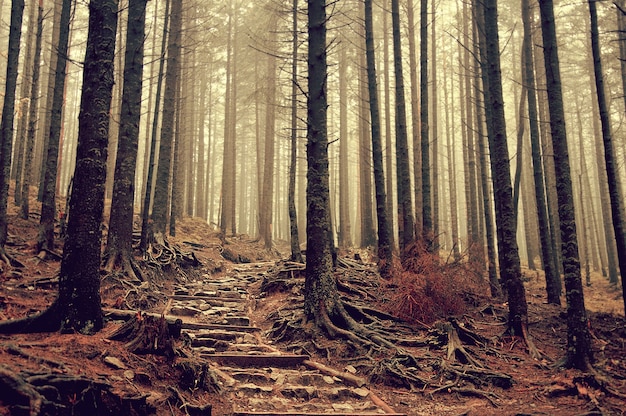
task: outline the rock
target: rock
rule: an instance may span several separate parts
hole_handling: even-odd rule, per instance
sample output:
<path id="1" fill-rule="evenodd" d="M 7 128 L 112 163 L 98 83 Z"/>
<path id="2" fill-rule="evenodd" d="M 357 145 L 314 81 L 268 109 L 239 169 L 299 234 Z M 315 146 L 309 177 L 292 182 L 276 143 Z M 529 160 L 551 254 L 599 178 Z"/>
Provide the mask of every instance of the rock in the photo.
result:
<path id="1" fill-rule="evenodd" d="M 361 398 L 365 398 L 369 396 L 369 392 L 367 389 L 361 388 L 356 388 L 351 391 L 354 393 L 359 397 Z"/>
<path id="2" fill-rule="evenodd" d="M 324 382 L 330 385 L 334 384 L 335 382 L 334 378 L 329 376 L 324 376 L 323 379 Z"/>
<path id="3" fill-rule="evenodd" d="M 247 393 L 251 393 L 272 392 L 273 388 L 272 387 L 264 386 L 260 386 L 253 383 L 246 383 L 237 387 L 237 388 L 240 392 Z"/>
<path id="4" fill-rule="evenodd" d="M 332 406 L 335 411 L 344 411 L 349 412 L 354 411 L 354 407 L 347 403 L 333 403 Z"/>
<path id="5" fill-rule="evenodd" d="M 317 397 L 317 389 L 312 386 L 303 386 L 289 385 L 285 386 L 281 389 L 281 393 L 286 397 L 298 398 L 300 399 L 309 400 L 312 398 Z"/>
<path id="6" fill-rule="evenodd" d="M 355 367 L 351 365 L 347 365 L 344 370 L 352 374 L 356 374 L 357 372 L 356 368 Z"/>
<path id="7" fill-rule="evenodd" d="M 115 357 L 108 356 L 103 359 L 104 363 L 113 368 L 118 369 L 127 369 L 126 365 L 119 360 L 119 359 Z"/>
<path id="8" fill-rule="evenodd" d="M 135 373 L 131 370 L 128 370 L 124 371 L 124 377 L 129 380 L 133 380 L 135 376 Z"/>

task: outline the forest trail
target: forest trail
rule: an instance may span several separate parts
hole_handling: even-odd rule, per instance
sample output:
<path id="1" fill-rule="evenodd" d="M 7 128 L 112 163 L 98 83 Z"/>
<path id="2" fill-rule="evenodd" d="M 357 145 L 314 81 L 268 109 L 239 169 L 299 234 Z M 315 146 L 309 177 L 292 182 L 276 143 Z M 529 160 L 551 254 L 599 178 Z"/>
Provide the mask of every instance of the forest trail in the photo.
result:
<path id="1" fill-rule="evenodd" d="M 236 405 L 233 416 L 272 415 L 294 415 L 359 416 L 383 414 L 400 416 L 367 388 L 365 380 L 356 376 L 347 369 L 332 369 L 312 361 L 309 356 L 279 350 L 265 337 L 261 328 L 251 325 L 250 315 L 255 305 L 255 300 L 248 290 L 249 286 L 262 280 L 265 272 L 273 266 L 273 262 L 237 264 L 229 274 L 218 277 L 206 274 L 198 281 L 177 285 L 164 313 L 183 319 L 183 336 L 188 337 L 192 347 L 198 354 L 212 363 L 222 385 L 222 394 L 231 398 Z"/>

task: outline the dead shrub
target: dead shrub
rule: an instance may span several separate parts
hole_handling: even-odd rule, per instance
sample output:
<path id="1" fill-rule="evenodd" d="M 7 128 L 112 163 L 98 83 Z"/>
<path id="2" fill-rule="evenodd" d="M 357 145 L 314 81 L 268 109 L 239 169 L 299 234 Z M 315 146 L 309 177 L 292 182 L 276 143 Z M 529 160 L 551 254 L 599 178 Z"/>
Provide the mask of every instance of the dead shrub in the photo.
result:
<path id="1" fill-rule="evenodd" d="M 388 291 L 384 308 L 394 315 L 410 322 L 429 324 L 439 319 L 464 313 L 469 306 L 466 301 L 482 296 L 486 289 L 485 284 L 474 270 L 472 265 L 460 260 L 443 261 L 437 254 L 428 252 L 423 245 L 418 242 L 411 247 L 409 253 L 406 257 L 402 268 L 395 268 L 393 276 L 388 282 L 386 289 Z"/>

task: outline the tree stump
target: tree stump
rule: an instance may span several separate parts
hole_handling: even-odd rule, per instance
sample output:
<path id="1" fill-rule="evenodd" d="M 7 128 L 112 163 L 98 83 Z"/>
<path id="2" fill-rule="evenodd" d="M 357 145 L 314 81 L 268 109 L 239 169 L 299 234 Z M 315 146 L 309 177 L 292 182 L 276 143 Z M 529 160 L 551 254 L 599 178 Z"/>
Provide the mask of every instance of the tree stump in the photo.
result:
<path id="1" fill-rule="evenodd" d="M 126 342 L 125 347 L 131 352 L 137 354 L 153 354 L 165 356 L 169 358 L 173 358 L 175 354 L 174 345 L 174 339 L 180 335 L 180 330 L 176 333 L 172 331 L 164 316 L 158 317 L 150 315 L 143 315 L 139 312 L 127 321 L 116 331 L 108 339 Z"/>

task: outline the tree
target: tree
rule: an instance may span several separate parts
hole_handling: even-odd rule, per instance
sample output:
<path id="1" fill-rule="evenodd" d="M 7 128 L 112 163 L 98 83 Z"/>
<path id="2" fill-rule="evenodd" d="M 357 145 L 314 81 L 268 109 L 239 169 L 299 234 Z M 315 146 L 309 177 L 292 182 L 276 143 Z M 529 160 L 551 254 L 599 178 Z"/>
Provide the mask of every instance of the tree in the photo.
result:
<path id="1" fill-rule="evenodd" d="M 421 174 L 422 192 L 422 238 L 431 239 L 433 230 L 432 215 L 431 178 L 429 131 L 428 74 L 428 21 L 427 16 L 428 4 L 428 0 L 420 0 L 420 108 L 420 127 L 421 166 L 422 170 Z"/>
<path id="2" fill-rule="evenodd" d="M 596 0 L 588 0 L 590 13 L 591 27 L 591 39 L 597 99 L 602 127 L 602 135 L 604 147 L 605 163 L 607 174 L 611 207 L 612 219 L 617 249 L 619 266 L 622 277 L 622 286 L 624 307 L 626 313 L 626 282 L 624 278 L 626 267 L 626 232 L 624 228 L 624 215 L 621 185 L 618 170 L 618 162 L 615 154 L 612 135 L 609 112 L 606 100 L 598 31 L 598 19 L 596 5 Z"/>
<path id="3" fill-rule="evenodd" d="M 271 250 L 272 246 L 272 233 L 274 189 L 274 182 L 275 172 L 274 168 L 275 156 L 276 90 L 276 57 L 272 54 L 267 54 L 266 58 L 267 60 L 267 87 L 265 123 L 264 154 L 262 188 L 259 210 L 260 222 L 259 220 L 260 233 L 264 241 L 264 246 L 267 251 Z M 276 26 L 277 21 L 275 13 L 270 11 L 269 27 L 272 28 Z M 275 45 L 277 35 L 275 30 L 271 30 L 270 41 Z"/>
<path id="4" fill-rule="evenodd" d="M 27 141 L 25 149 L 23 175 L 21 186 L 21 198 L 20 215 L 23 219 L 27 219 L 30 211 L 29 204 L 30 183 L 32 175 L 31 171 L 32 165 L 34 145 L 37 128 L 37 117 L 39 97 L 40 61 L 42 45 L 43 19 L 43 0 L 39 0 L 37 18 L 37 31 L 35 40 L 34 63 L 33 73 L 30 96 L 30 106 L 28 120 L 28 128 Z M 16 187 L 19 185 L 16 180 Z"/>
<path id="5" fill-rule="evenodd" d="M 327 119 L 327 94 L 326 5 L 325 0 L 308 0 L 308 34 L 309 38 L 308 61 L 307 137 L 307 253 L 305 287 L 305 312 L 308 317 L 314 319 L 319 326 L 323 326 L 340 303 L 336 283 L 332 271 L 332 262 L 330 236 L 330 218 Z"/>
<path id="6" fill-rule="evenodd" d="M 367 70 L 371 125 L 372 147 L 377 218 L 378 230 L 378 248 L 379 270 L 382 277 L 390 277 L 391 268 L 393 259 L 393 251 L 390 227 L 387 218 L 387 209 L 382 152 L 381 128 L 378 99 L 378 92 L 376 72 L 372 9 L 372 0 L 364 0 L 364 12 Z"/>
<path id="7" fill-rule="evenodd" d="M 329 193 L 329 176 L 327 118 L 327 68 L 326 27 L 327 21 L 325 0 L 308 0 L 308 31 L 309 41 L 308 58 L 307 135 L 307 235 L 307 248 L 304 295 L 304 311 L 307 318 L 315 323 L 316 327 L 326 330 L 330 337 L 338 337 L 361 343 L 383 345 L 390 348 L 394 346 L 360 324 L 347 312 L 339 296 L 337 285 L 333 272 L 333 265 Z"/>
<path id="8" fill-rule="evenodd" d="M 339 116 L 340 120 L 339 155 L 339 224 L 338 243 L 341 248 L 352 247 L 350 213 L 350 189 L 348 167 L 348 143 L 349 139 L 348 132 L 348 83 L 347 74 L 348 70 L 347 47 L 346 42 L 344 39 L 340 44 L 338 68 L 339 74 Z M 360 168 L 365 171 L 365 174 L 370 175 L 371 170 L 365 165 Z"/>
<path id="9" fill-rule="evenodd" d="M 45 156 L 45 168 L 42 186 L 42 204 L 37 246 L 38 251 L 54 249 L 54 231 L 57 173 L 59 150 L 59 144 L 62 127 L 62 115 L 66 74 L 66 67 L 69 38 L 71 0 L 63 0 L 59 24 L 59 39 L 57 47 L 56 66 L 52 103 L 47 141 L 47 146 Z"/>
<path id="10" fill-rule="evenodd" d="M 130 0 L 128 4 L 128 12 L 124 74 L 118 145 L 117 150 L 106 252 L 106 270 L 110 271 L 115 267 L 120 265 L 133 281 L 138 278 L 132 255 L 133 207 L 135 191 L 134 186 L 138 146 L 141 104 L 145 26 L 145 15 L 147 0 Z"/>
<path id="11" fill-rule="evenodd" d="M 11 17 L 9 37 L 9 45 L 5 89 L 4 100 L 0 125 L 0 259 L 8 266 L 12 263 L 6 253 L 5 248 L 8 236 L 8 227 L 7 210 L 11 160 L 14 125 L 14 112 L 18 70 L 19 53 L 21 34 L 21 28 L 24 6 L 24 0 L 13 0 L 11 8 Z"/>
<path id="12" fill-rule="evenodd" d="M 65 242 L 60 272 L 58 297 L 48 309 L 37 315 L 0 324 L 0 332 L 44 332 L 57 330 L 90 334 L 98 331 L 104 326 L 100 298 L 101 227 L 103 216 L 109 117 L 113 83 L 113 67 L 118 9 L 116 0 L 92 0 L 89 5 L 89 28 L 84 66 L 76 166 L 70 202 L 70 215 L 68 225 L 68 237 Z"/>
<path id="13" fill-rule="evenodd" d="M 509 304 L 508 326 L 511 333 L 524 338 L 531 348 L 530 340 L 527 336 L 527 321 L 528 317 L 525 291 L 522 281 L 520 260 L 516 237 L 516 216 L 514 211 L 504 110 L 501 76 L 497 13 L 497 0 L 485 0 L 483 9 L 477 7 L 478 26 L 483 24 L 484 34 L 481 41 L 481 63 L 484 80 L 485 109 L 487 116 L 488 136 L 494 194 L 498 250 L 501 278 L 505 286 Z"/>
<path id="14" fill-rule="evenodd" d="M 154 161 L 156 153 L 157 133 L 157 129 L 159 121 L 161 94 L 164 72 L 165 57 L 167 44 L 169 21 L 170 1 L 166 0 L 165 7 L 165 17 L 163 27 L 159 65 L 157 80 L 157 88 L 155 94 L 155 108 L 152 123 L 152 128 L 147 165 L 146 180 L 145 189 L 142 207 L 142 220 L 140 248 L 142 252 L 146 252 L 152 233 L 152 227 L 149 214 L 152 197 L 154 169 Z"/>
<path id="15" fill-rule="evenodd" d="M 536 96 L 536 86 L 534 74 L 532 50 L 532 38 L 530 10 L 529 0 L 522 0 L 522 15 L 524 36 L 523 49 L 523 82 L 526 88 L 533 171 L 535 196 L 537 208 L 540 241 L 543 263 L 543 269 L 545 273 L 546 287 L 548 303 L 560 304 L 560 279 L 554 266 L 552 241 L 550 235 L 551 231 L 546 203 L 544 175 L 541 155 Z"/>
<path id="16" fill-rule="evenodd" d="M 297 159 L 297 151 L 298 103 L 298 95 L 297 97 L 298 88 L 298 0 L 293 0 L 292 11 L 292 31 L 291 82 L 291 107 L 290 158 L 289 173 L 288 196 L 288 206 L 290 225 L 290 234 L 291 260 L 299 262 L 303 261 L 299 240 L 298 221 L 295 198 Z"/>
<path id="17" fill-rule="evenodd" d="M 563 100 L 554 13 L 552 0 L 539 0 L 542 28 L 542 33 L 547 84 L 548 102 L 550 117 L 550 128 L 553 144 L 557 185 L 558 209 L 560 224 L 562 263 L 564 272 L 567 306 L 567 349 L 564 365 L 568 367 L 573 367 L 583 370 L 589 370 L 593 357 L 588 322 L 584 303 L 574 211 L 572 186 L 568 153 L 567 137 L 563 105 Z"/>
<path id="18" fill-rule="evenodd" d="M 154 221 L 154 231 L 165 235 L 167 223 L 169 188 L 170 181 L 172 148 L 174 133 L 174 120 L 176 105 L 176 95 L 180 65 L 182 28 L 182 0 L 172 0 L 170 28 L 168 41 L 167 62 L 163 110 L 163 116 L 161 132 L 157 173 L 152 217 Z"/>
<path id="19" fill-rule="evenodd" d="M 403 257 L 407 254 L 406 250 L 414 243 L 414 221 L 412 203 L 407 137 L 406 114 L 404 91 L 404 83 L 402 65 L 402 55 L 400 27 L 399 0 L 392 0 L 392 29 L 394 64 L 395 84 L 396 118 L 395 124 L 396 128 L 397 187 L 398 213 L 401 221 L 399 225 L 399 239 Z M 429 189 L 423 180 L 422 184 L 425 194 Z M 424 208 L 424 219 L 428 215 L 426 206 Z M 423 229 L 428 229 L 425 223 Z"/>

